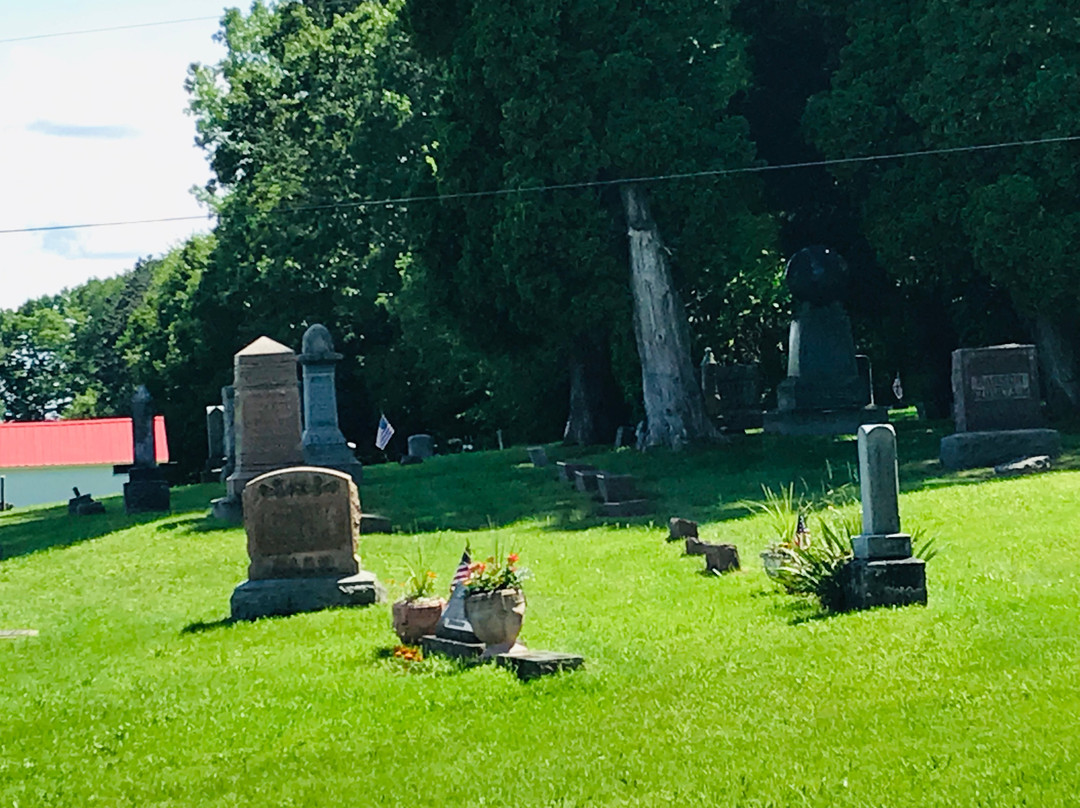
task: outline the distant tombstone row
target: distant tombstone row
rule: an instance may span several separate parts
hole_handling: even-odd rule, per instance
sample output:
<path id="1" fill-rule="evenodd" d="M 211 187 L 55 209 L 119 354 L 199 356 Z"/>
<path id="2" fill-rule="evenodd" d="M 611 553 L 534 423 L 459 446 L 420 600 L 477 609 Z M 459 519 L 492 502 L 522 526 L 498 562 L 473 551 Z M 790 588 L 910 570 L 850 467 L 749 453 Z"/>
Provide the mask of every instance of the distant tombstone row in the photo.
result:
<path id="1" fill-rule="evenodd" d="M 638 490 L 634 476 L 627 474 L 614 474 L 587 464 L 562 461 L 557 461 L 556 466 L 559 480 L 572 484 L 579 492 L 589 494 L 599 501 L 598 513 L 602 516 L 612 518 L 644 516 L 652 512 L 652 503 Z"/>
<path id="2" fill-rule="evenodd" d="M 1046 428 L 1042 415 L 1037 354 L 1034 345 L 1007 344 L 983 348 L 959 349 L 952 353 L 952 385 L 956 433 L 943 439 L 940 446 L 940 461 L 948 470 L 996 465 L 1031 455 L 1056 456 L 1061 452 L 1060 434 L 1055 430 Z"/>

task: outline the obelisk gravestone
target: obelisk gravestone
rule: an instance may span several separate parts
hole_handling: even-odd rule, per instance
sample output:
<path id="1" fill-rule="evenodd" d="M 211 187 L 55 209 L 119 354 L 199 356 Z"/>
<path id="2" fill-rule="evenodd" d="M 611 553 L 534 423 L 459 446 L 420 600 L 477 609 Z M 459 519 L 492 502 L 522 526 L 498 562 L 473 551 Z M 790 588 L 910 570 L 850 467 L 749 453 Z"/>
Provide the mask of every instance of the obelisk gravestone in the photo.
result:
<path id="1" fill-rule="evenodd" d="M 156 443 L 153 400 L 145 385 L 139 385 L 132 399 L 133 464 L 129 471 L 129 481 L 124 484 L 124 500 L 126 513 L 158 512 L 170 510 L 170 492 L 168 483 L 156 461 Z"/>
<path id="2" fill-rule="evenodd" d="M 342 354 L 335 352 L 331 335 L 323 325 L 315 324 L 308 328 L 303 337 L 301 354 L 298 359 L 302 368 L 304 429 L 302 435 L 302 450 L 306 465 L 334 468 L 350 475 L 358 486 L 362 479 L 362 466 L 349 447 L 339 427 L 335 382 L 335 366 L 342 358 Z"/>

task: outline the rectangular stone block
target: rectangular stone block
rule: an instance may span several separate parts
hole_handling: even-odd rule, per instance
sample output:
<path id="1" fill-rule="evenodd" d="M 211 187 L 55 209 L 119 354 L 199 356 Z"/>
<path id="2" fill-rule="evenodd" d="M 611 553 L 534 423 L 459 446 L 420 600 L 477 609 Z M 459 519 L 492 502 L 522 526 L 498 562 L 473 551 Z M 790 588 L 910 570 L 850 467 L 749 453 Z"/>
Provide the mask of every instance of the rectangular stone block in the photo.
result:
<path id="1" fill-rule="evenodd" d="M 439 655 L 461 659 L 477 659 L 483 654 L 485 647 L 483 643 L 468 643 L 431 635 L 427 635 L 421 638 L 421 649 L 424 656 Z"/>
<path id="2" fill-rule="evenodd" d="M 844 570 L 844 609 L 849 610 L 859 610 L 882 606 L 900 606 L 927 603 L 927 595 L 925 573 L 925 563 L 920 559 L 908 558 L 891 560 L 874 560 L 856 559 L 848 563 Z"/>
<path id="3" fill-rule="evenodd" d="M 612 474 L 608 472 L 601 472 L 596 476 L 599 492 L 603 501 L 607 503 L 613 503 L 639 499 L 640 495 L 637 490 L 635 481 L 632 475 L 626 474 Z"/>
<path id="4" fill-rule="evenodd" d="M 696 536 L 688 536 L 685 540 L 685 551 L 687 555 L 704 555 L 707 543 L 701 540 Z"/>
<path id="5" fill-rule="evenodd" d="M 545 447 L 541 446 L 536 446 L 532 447 L 528 447 L 527 452 L 530 462 L 537 467 L 546 467 L 548 464 L 548 459 Z"/>
<path id="6" fill-rule="evenodd" d="M 360 521 L 360 534 L 389 534 L 393 532 L 391 521 L 388 517 L 375 514 L 362 513 Z"/>
<path id="7" fill-rule="evenodd" d="M 705 543 L 704 552 L 706 564 L 706 570 L 718 573 L 740 570 L 740 561 L 736 545 L 723 543 L 719 544 Z"/>
<path id="8" fill-rule="evenodd" d="M 645 499 L 634 499 L 617 502 L 605 502 L 600 504 L 600 515 L 606 517 L 612 518 L 623 517 L 634 517 L 647 515 L 652 512 L 652 507 L 650 502 Z"/>
<path id="9" fill-rule="evenodd" d="M 681 538 L 698 537 L 698 523 L 691 520 L 678 517 L 671 517 L 669 520 L 669 532 L 668 541 L 674 541 Z"/>
<path id="10" fill-rule="evenodd" d="M 577 471 L 596 471 L 595 467 L 588 464 L 562 461 L 558 461 L 556 464 L 559 480 L 574 485 Z"/>
<path id="11" fill-rule="evenodd" d="M 972 432 L 958 432 L 942 439 L 940 446 L 940 463 L 947 469 L 953 470 L 993 466 L 1023 456 L 1045 455 L 1053 458 L 1061 454 L 1061 440 L 1059 432 L 1052 429 L 1019 429 Z"/>
<path id="12" fill-rule="evenodd" d="M 1008 344 L 981 348 L 955 350 L 952 355 L 952 384 L 954 403 L 954 416 L 957 432 L 1038 428 L 1044 426 L 1040 404 L 1039 372 L 1035 345 Z"/>
<path id="13" fill-rule="evenodd" d="M 910 535 L 898 533 L 892 534 L 861 534 L 852 538 L 854 557 L 860 559 L 902 559 L 911 557 L 911 539 Z"/>
<path id="14" fill-rule="evenodd" d="M 579 470 L 575 472 L 574 479 L 576 489 L 582 493 L 592 493 L 594 494 L 598 492 L 598 484 L 597 480 L 599 472 L 592 470 Z"/>
<path id="15" fill-rule="evenodd" d="M 510 669 L 523 681 L 527 681 L 564 670 L 573 670 L 581 667 L 583 663 L 583 657 L 575 655 L 548 651 L 528 651 L 523 653 L 507 654 L 500 654 L 496 656 L 496 664 L 500 667 Z"/>

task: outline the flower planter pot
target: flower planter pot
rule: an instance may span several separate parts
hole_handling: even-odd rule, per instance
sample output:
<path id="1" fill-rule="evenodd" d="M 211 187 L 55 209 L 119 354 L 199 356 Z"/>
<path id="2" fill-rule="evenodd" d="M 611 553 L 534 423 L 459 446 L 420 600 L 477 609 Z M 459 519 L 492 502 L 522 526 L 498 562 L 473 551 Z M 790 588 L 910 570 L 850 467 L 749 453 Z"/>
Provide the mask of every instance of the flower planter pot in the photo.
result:
<path id="1" fill-rule="evenodd" d="M 519 589 L 503 589 L 494 591 L 469 593 L 465 598 L 464 604 L 466 615 L 478 639 L 486 645 L 484 657 L 489 657 L 510 651 L 515 645 L 517 637 L 521 629 L 526 603 L 523 592 Z"/>
<path id="2" fill-rule="evenodd" d="M 765 550 L 760 555 L 764 569 L 767 575 L 771 578 L 776 578 L 779 572 L 785 558 L 784 554 L 771 550 Z"/>
<path id="3" fill-rule="evenodd" d="M 407 645 L 416 645 L 423 636 L 434 633 L 438 621 L 446 605 L 446 601 L 441 598 L 425 598 L 416 600 L 400 600 L 392 604 L 393 627 L 401 641 Z"/>

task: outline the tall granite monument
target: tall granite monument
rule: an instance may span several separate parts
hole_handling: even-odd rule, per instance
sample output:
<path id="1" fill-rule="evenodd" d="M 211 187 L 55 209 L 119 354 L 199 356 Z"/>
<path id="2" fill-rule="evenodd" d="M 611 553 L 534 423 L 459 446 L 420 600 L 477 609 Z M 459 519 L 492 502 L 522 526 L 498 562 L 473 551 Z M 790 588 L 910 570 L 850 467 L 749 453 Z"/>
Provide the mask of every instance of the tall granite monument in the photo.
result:
<path id="1" fill-rule="evenodd" d="M 357 548 L 361 509 L 357 487 L 348 474 L 332 469 L 303 466 L 272 471 L 252 479 L 243 490 L 243 510 L 249 560 L 248 579 L 235 589 L 231 598 L 231 615 L 233 620 L 251 620 L 268 615 L 285 615 L 338 606 L 366 605 L 382 600 L 386 594 L 373 573 L 362 570 Z"/>
<path id="2" fill-rule="evenodd" d="M 1046 426 L 1042 416 L 1037 352 L 1034 345 L 1007 344 L 973 349 L 958 349 L 952 353 L 952 384 L 956 433 L 941 440 L 940 461 L 949 470 L 995 465 L 1027 456 L 1040 455 L 1057 456 L 1061 450 L 1060 434 Z"/>
<path id="3" fill-rule="evenodd" d="M 224 430 L 224 405 L 208 405 L 205 410 L 206 418 L 207 440 L 208 453 L 203 473 L 203 482 L 211 482 L 219 478 L 225 463 Z"/>
<path id="4" fill-rule="evenodd" d="M 220 480 L 224 483 L 235 470 L 235 391 L 232 385 L 221 387 L 223 418 L 223 439 L 224 461 L 221 471 Z"/>
<path id="5" fill-rule="evenodd" d="M 129 471 L 129 481 L 124 484 L 124 494 L 125 512 L 129 514 L 169 511 L 171 506 L 169 485 L 156 461 L 156 439 L 154 425 L 154 407 L 151 395 L 145 385 L 140 385 L 132 398 L 133 464 Z"/>
<path id="6" fill-rule="evenodd" d="M 824 247 L 814 246 L 799 251 L 789 260 L 786 270 L 786 281 L 796 306 L 796 315 L 790 327 L 787 378 L 777 386 L 777 409 L 764 414 L 765 431 L 783 434 L 853 434 L 862 423 L 882 423 L 888 420 L 887 409 L 866 405 L 866 382 L 860 378 L 850 322 L 840 300 L 848 284 L 848 268 L 841 255 Z"/>
<path id="7" fill-rule="evenodd" d="M 244 487 L 252 480 L 267 472 L 303 464 L 301 441 L 300 401 L 296 375 L 296 355 L 291 349 L 263 335 L 234 356 L 234 386 L 235 391 L 233 435 L 236 467 L 226 480 L 226 497 L 213 502 L 213 513 L 215 517 L 238 523 L 242 517 Z"/>
<path id="8" fill-rule="evenodd" d="M 324 325 L 314 324 L 307 329 L 302 339 L 302 352 L 298 359 L 302 368 L 304 429 L 302 435 L 302 450 L 306 465 L 334 468 L 350 475 L 358 486 L 362 479 L 362 466 L 349 447 L 339 427 L 335 382 L 335 366 L 342 358 L 342 354 L 335 352 L 331 335 Z"/>

